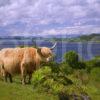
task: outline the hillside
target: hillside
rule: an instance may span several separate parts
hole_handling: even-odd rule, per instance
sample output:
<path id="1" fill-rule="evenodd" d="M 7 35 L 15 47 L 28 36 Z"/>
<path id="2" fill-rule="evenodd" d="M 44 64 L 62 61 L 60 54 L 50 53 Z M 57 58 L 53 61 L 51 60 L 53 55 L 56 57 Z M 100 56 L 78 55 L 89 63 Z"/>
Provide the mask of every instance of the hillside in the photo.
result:
<path id="1" fill-rule="evenodd" d="M 90 34 L 88 35 L 83 35 L 79 36 L 81 35 L 75 37 L 65 38 L 51 38 L 52 41 L 61 41 L 74 42 L 86 42 L 90 41 L 93 42 L 91 41 L 96 42 L 100 42 L 100 34 Z"/>
<path id="2" fill-rule="evenodd" d="M 100 42 L 100 34 L 98 33 L 99 34 L 94 33 L 93 34 L 85 35 L 76 34 L 68 35 L 53 35 L 49 36 L 49 35 L 43 37 L 41 36 L 27 36 L 29 37 L 25 36 L 27 37 L 21 36 L 2 36 L 1 35 L 0 40 L 8 40 L 6 41 L 11 40 L 18 40 L 16 41 L 23 40 L 30 40 L 35 41 L 39 40 L 40 42 L 40 40 L 47 41 L 59 41 L 57 42 L 61 41 L 74 42 L 88 42 L 89 41 Z"/>
<path id="3" fill-rule="evenodd" d="M 100 41 L 100 34 L 91 34 L 89 35 L 84 35 L 79 37 L 80 40 L 85 41 Z"/>

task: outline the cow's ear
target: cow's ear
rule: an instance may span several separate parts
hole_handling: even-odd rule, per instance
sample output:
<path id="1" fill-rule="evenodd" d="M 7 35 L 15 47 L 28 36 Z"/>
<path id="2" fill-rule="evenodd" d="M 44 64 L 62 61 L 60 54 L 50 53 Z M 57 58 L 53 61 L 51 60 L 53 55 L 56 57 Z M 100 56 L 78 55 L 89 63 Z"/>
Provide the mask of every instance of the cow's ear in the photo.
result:
<path id="1" fill-rule="evenodd" d="M 41 53 L 41 48 L 37 48 L 37 51 L 40 55 Z"/>

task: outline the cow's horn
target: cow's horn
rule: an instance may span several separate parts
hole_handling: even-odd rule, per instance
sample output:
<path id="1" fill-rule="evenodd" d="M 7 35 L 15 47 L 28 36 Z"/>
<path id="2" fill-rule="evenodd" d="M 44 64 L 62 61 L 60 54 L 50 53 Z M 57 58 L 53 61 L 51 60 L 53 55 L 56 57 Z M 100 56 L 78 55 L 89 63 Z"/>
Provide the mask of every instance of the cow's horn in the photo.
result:
<path id="1" fill-rule="evenodd" d="M 56 47 L 57 43 L 56 43 L 51 47 L 51 51 L 52 50 Z"/>

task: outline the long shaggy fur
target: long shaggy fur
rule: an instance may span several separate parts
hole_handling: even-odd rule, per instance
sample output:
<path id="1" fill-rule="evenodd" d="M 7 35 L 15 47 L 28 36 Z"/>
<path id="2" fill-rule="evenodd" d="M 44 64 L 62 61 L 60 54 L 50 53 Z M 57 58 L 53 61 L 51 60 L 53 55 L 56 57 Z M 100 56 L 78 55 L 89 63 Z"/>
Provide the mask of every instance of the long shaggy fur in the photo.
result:
<path id="1" fill-rule="evenodd" d="M 48 59 L 52 57 L 52 51 L 48 48 L 44 47 L 38 50 L 38 49 L 30 47 L 25 47 L 27 48 L 10 48 L 2 49 L 0 52 L 0 70 L 2 74 L 3 74 L 6 78 L 8 73 L 8 76 L 11 76 L 15 74 L 21 74 L 22 78 L 22 83 L 25 84 L 25 78 L 28 73 L 29 76 L 29 82 L 32 76 L 33 71 L 34 71 L 39 68 L 41 61 L 48 61 Z"/>

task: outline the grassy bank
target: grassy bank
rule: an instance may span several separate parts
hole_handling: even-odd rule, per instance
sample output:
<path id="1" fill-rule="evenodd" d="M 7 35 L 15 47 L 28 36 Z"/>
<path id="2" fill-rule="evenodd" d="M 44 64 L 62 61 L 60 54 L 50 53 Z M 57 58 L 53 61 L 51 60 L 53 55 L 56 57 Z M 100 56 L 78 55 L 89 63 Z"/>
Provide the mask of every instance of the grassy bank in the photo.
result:
<path id="1" fill-rule="evenodd" d="M 31 85 L 24 85 L 26 86 L 21 85 L 20 80 L 18 77 L 14 77 L 14 82 L 12 83 L 5 83 L 4 81 L 0 80 L 0 100 L 67 100 L 65 99 L 60 99 L 59 95 L 50 93 L 50 92 L 43 91 L 40 85 L 40 89 L 39 87 L 36 87 L 34 90 L 33 86 L 33 82 Z M 88 85 L 87 84 L 88 89 L 88 93 L 92 100 L 100 100 L 100 86 L 99 82 L 96 82 L 90 81 Z M 92 86 L 92 91 L 91 89 Z M 90 86 L 90 90 L 89 88 Z"/>
<path id="2" fill-rule="evenodd" d="M 35 90 L 33 90 L 32 85 L 21 86 L 23 85 L 16 83 L 14 83 L 10 84 L 12 83 L 7 83 L 0 81 L 0 100 L 58 100 L 58 97 L 54 95 L 48 93 L 42 92 Z"/>

